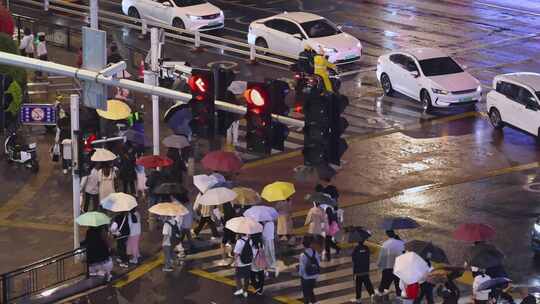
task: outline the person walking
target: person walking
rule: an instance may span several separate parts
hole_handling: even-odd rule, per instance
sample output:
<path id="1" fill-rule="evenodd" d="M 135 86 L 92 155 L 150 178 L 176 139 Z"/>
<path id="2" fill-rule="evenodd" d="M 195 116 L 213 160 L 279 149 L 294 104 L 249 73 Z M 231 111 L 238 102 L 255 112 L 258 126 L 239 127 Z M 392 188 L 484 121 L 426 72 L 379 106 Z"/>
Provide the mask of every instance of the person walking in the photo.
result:
<path id="1" fill-rule="evenodd" d="M 265 281 L 265 270 L 267 265 L 266 261 L 259 265 L 260 259 L 266 260 L 265 254 L 263 240 L 261 232 L 250 236 L 253 243 L 254 260 L 251 266 L 251 284 L 255 290 L 257 295 L 262 295 L 263 293 Z"/>
<path id="2" fill-rule="evenodd" d="M 26 56 L 32 58 L 34 57 L 34 36 L 31 31 L 30 28 L 25 28 L 23 37 L 21 40 L 19 47 L 19 51 L 21 55 L 22 56 Z"/>
<path id="3" fill-rule="evenodd" d="M 328 68 L 336 69 L 336 65 L 332 64 L 328 61 L 328 57 L 325 55 L 324 51 L 321 46 L 318 53 L 314 58 L 314 73 L 319 76 L 320 76 L 323 81 L 324 86 L 326 91 L 333 92 L 333 87 L 329 77 Z"/>
<path id="4" fill-rule="evenodd" d="M 189 251 L 194 251 L 195 247 L 191 233 L 191 231 L 193 224 L 193 217 L 194 215 L 193 204 L 187 200 L 183 203 L 184 207 L 188 210 L 188 213 L 182 217 L 182 221 L 180 229 L 180 242 L 182 242 L 183 243 L 185 238 L 187 237 Z"/>
<path id="5" fill-rule="evenodd" d="M 399 278 L 393 274 L 393 269 L 396 258 L 404 252 L 404 241 L 392 230 L 387 230 L 386 234 L 388 238 L 382 245 L 379 256 L 378 266 L 382 273 L 381 281 L 378 289 L 378 293 L 387 293 L 393 281 L 395 287 L 396 295 L 401 295 L 401 291 L 399 283 Z"/>
<path id="6" fill-rule="evenodd" d="M 326 260 L 329 261 L 331 260 L 331 248 L 336 249 L 336 255 L 339 255 L 341 249 L 334 240 L 334 236 L 338 233 L 340 229 L 339 227 L 337 215 L 337 207 L 329 206 L 325 209 L 326 219 L 328 224 L 326 227 L 325 246 Z M 323 257 L 325 255 L 323 252 Z"/>
<path id="7" fill-rule="evenodd" d="M 480 269 L 476 267 L 471 267 L 472 272 L 474 278 L 472 288 L 472 297 L 475 304 L 488 304 L 490 290 L 486 290 L 480 291 L 478 289 L 481 284 L 491 279 L 491 277 L 486 274 L 484 269 Z"/>
<path id="8" fill-rule="evenodd" d="M 237 240 L 233 252 L 234 252 L 235 266 L 235 273 L 236 285 L 237 289 L 234 293 L 235 296 L 239 296 L 241 295 L 245 298 L 249 297 L 248 296 L 249 283 L 251 274 L 251 265 L 253 261 L 254 254 L 253 249 L 253 243 L 248 235 L 244 235 Z"/>
<path id="9" fill-rule="evenodd" d="M 137 178 L 137 174 L 135 169 L 136 165 L 136 161 L 133 149 L 131 146 L 128 146 L 127 149 L 123 149 L 120 154 L 119 173 L 119 179 L 121 180 L 123 187 L 123 192 L 129 194 L 136 194 L 135 186 L 135 182 Z"/>
<path id="10" fill-rule="evenodd" d="M 48 53 L 46 44 L 45 33 L 41 32 L 39 33 L 38 34 L 38 42 L 36 52 L 38 59 L 44 61 L 48 61 Z M 41 78 L 44 74 L 40 71 L 36 71 L 35 74 L 36 78 Z"/>
<path id="11" fill-rule="evenodd" d="M 268 265 L 268 267 L 274 270 L 275 277 L 279 277 L 279 270 L 276 263 L 275 246 L 274 242 L 275 236 L 275 225 L 273 221 L 267 221 L 262 223 L 263 227 L 262 237 L 264 245 L 264 250 Z"/>
<path id="12" fill-rule="evenodd" d="M 93 211 L 98 209 L 99 203 L 99 176 L 98 169 L 95 167 L 91 169 L 89 174 L 85 176 L 81 179 L 81 188 L 84 194 L 84 199 L 83 212 Z"/>
<path id="13" fill-rule="evenodd" d="M 355 303 L 361 303 L 362 295 L 362 285 L 365 287 L 369 295 L 373 296 L 375 292 L 369 275 L 370 269 L 370 249 L 364 243 L 366 239 L 361 239 L 357 245 L 354 249 L 352 253 L 353 271 L 353 275 L 355 282 L 356 298 L 351 300 L 350 302 Z"/>
<path id="14" fill-rule="evenodd" d="M 235 240 L 236 236 L 234 232 L 229 229 L 225 227 L 227 221 L 237 216 L 234 208 L 230 202 L 226 202 L 228 203 L 223 204 L 223 215 L 222 219 L 223 227 L 223 235 L 221 245 L 222 255 L 222 259 L 227 259 L 227 253 L 226 251 L 227 247 L 231 247 Z"/>
<path id="15" fill-rule="evenodd" d="M 63 139 L 61 145 L 62 143 L 62 164 L 63 174 L 67 174 L 69 169 L 70 170 L 71 170 L 72 158 L 72 140 L 70 139 Z"/>
<path id="16" fill-rule="evenodd" d="M 90 276 L 104 276 L 108 282 L 112 277 L 111 273 L 113 266 L 109 245 L 106 239 L 105 225 L 101 226 L 95 227 L 89 227 L 86 232 L 85 240 L 82 242 L 82 246 L 86 248 L 86 261 L 89 267 Z"/>
<path id="17" fill-rule="evenodd" d="M 425 297 L 427 304 L 434 304 L 433 290 L 434 286 L 433 284 L 424 279 L 424 280 L 419 281 L 420 287 L 420 293 L 416 299 L 414 300 L 414 304 L 420 304 Z M 429 268 L 430 273 L 433 269 L 432 265 L 430 260 L 426 258 L 425 260 L 429 267 Z"/>
<path id="18" fill-rule="evenodd" d="M 116 192 L 116 168 L 105 164 L 99 170 L 98 174 L 99 190 L 99 198 L 101 202 L 105 198 L 110 194 Z"/>
<path id="19" fill-rule="evenodd" d="M 140 257 L 140 252 L 139 247 L 141 232 L 141 218 L 140 214 L 137 210 L 137 206 L 129 212 L 128 221 L 130 233 L 127 242 L 127 254 L 130 258 L 129 262 L 133 264 L 138 264 Z"/>
<path id="20" fill-rule="evenodd" d="M 174 270 L 173 267 L 174 259 L 173 255 L 174 231 L 177 230 L 178 225 L 174 217 L 164 217 L 164 222 L 162 232 L 163 239 L 162 240 L 162 245 L 164 256 L 164 266 L 162 270 L 165 272 L 170 272 Z"/>
<path id="21" fill-rule="evenodd" d="M 124 268 L 128 268 L 127 243 L 128 239 L 130 235 L 129 216 L 129 212 L 119 212 L 113 219 L 110 229 L 111 233 L 114 237 L 116 241 L 116 245 L 117 261 L 120 267 Z"/>
<path id="22" fill-rule="evenodd" d="M 316 238 L 321 236 L 305 235 L 303 241 L 304 251 L 300 254 L 299 261 L 299 274 L 301 281 L 301 285 L 305 304 L 313 304 L 317 303 L 314 292 L 316 281 L 320 274 L 320 256 L 316 249 Z"/>
<path id="23" fill-rule="evenodd" d="M 210 227 L 212 235 L 210 240 L 215 240 L 219 235 L 215 223 L 212 219 L 213 207 L 211 206 L 203 205 L 199 204 L 196 199 L 194 206 L 194 210 L 200 213 L 200 219 L 198 225 L 194 231 L 194 235 L 198 238 L 201 230 L 207 225 Z"/>
<path id="24" fill-rule="evenodd" d="M 308 233 L 314 235 L 318 235 L 322 236 L 324 232 L 324 228 L 327 224 L 326 214 L 324 212 L 317 203 L 313 203 L 313 207 L 308 211 L 304 225 L 309 225 L 308 229 Z"/>
<path id="25" fill-rule="evenodd" d="M 280 240 L 289 241 L 293 233 L 293 223 L 291 215 L 292 209 L 292 203 L 290 197 L 289 199 L 282 201 L 277 202 L 276 207 L 277 212 L 278 210 L 277 229 L 277 234 Z"/>
<path id="26" fill-rule="evenodd" d="M 163 177 L 160 171 L 156 170 L 152 170 L 149 174 L 146 180 L 145 185 L 148 189 L 148 202 L 150 207 L 159 202 L 160 200 L 160 195 L 155 193 L 155 189 L 163 182 Z"/>

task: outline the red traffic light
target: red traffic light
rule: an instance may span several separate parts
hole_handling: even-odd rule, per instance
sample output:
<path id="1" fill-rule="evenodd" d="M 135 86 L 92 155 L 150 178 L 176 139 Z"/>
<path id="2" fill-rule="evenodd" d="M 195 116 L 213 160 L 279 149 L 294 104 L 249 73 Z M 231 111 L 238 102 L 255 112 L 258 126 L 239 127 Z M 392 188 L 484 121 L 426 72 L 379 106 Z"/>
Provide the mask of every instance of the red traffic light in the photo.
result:
<path id="1" fill-rule="evenodd" d="M 267 103 L 268 97 L 268 93 L 263 89 L 259 87 L 255 87 L 248 89 L 244 92 L 244 96 L 248 103 L 258 107 L 263 107 Z"/>
<path id="2" fill-rule="evenodd" d="M 188 84 L 193 95 L 194 94 L 203 94 L 207 93 L 209 87 L 208 80 L 198 75 L 193 75 L 188 79 Z M 199 100 L 202 100 L 203 98 L 204 97 L 199 95 L 195 97 Z"/>

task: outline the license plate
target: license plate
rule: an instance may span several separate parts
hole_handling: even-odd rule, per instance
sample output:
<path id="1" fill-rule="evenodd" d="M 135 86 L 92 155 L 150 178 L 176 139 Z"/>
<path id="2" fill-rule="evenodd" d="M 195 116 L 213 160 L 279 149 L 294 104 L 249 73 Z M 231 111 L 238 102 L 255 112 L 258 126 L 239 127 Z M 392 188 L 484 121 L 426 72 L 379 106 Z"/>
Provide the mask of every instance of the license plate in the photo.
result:
<path id="1" fill-rule="evenodd" d="M 468 102 L 473 100 L 473 97 L 467 97 L 465 98 L 460 98 L 459 101 L 462 102 Z"/>
<path id="2" fill-rule="evenodd" d="M 356 57 L 356 55 L 352 54 L 350 55 L 348 55 L 344 58 L 347 60 L 352 59 Z"/>
<path id="3" fill-rule="evenodd" d="M 209 21 L 209 26 L 215 26 L 220 24 L 220 22 L 218 21 L 211 21 L 210 23 Z"/>

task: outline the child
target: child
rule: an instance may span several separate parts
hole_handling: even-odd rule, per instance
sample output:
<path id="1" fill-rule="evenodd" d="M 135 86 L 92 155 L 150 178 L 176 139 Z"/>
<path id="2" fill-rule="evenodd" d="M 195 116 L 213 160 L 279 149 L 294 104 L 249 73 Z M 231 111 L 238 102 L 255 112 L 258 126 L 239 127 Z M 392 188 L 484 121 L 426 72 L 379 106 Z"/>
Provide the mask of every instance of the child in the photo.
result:
<path id="1" fill-rule="evenodd" d="M 370 266 L 370 252 L 369 248 L 364 244 L 365 240 L 364 237 L 358 241 L 358 245 L 354 249 L 352 254 L 353 268 L 353 275 L 355 280 L 356 292 L 356 298 L 351 300 L 352 303 L 361 303 L 362 295 L 362 285 L 364 285 L 366 289 L 370 296 L 374 295 L 374 289 L 371 281 L 369 276 Z"/>

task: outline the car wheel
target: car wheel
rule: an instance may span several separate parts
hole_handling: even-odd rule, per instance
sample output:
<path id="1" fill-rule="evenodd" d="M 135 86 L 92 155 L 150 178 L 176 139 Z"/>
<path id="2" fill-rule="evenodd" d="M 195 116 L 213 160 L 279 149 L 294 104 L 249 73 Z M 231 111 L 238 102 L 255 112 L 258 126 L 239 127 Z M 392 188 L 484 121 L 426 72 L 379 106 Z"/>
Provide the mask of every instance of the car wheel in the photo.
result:
<path id="1" fill-rule="evenodd" d="M 388 96 L 392 96 L 394 92 L 391 82 L 387 74 L 383 73 L 381 76 L 380 82 L 383 89 L 384 95 Z"/>
<path id="2" fill-rule="evenodd" d="M 428 113 L 431 112 L 433 106 L 432 105 L 431 99 L 429 94 L 427 91 L 423 90 L 422 90 L 420 95 L 421 97 L 422 108 L 424 113 Z"/>
<path id="3" fill-rule="evenodd" d="M 504 122 L 503 122 L 499 112 L 496 108 L 490 110 L 489 115 L 490 121 L 492 125 L 495 129 L 500 129 L 504 127 Z"/>
<path id="4" fill-rule="evenodd" d="M 266 48 L 267 50 L 268 46 L 268 45 L 265 39 L 261 38 L 257 38 L 255 44 L 257 46 L 262 48 Z M 261 52 L 262 54 L 266 54 L 266 52 L 262 51 Z"/>
<path id="5" fill-rule="evenodd" d="M 177 18 L 176 17 L 173 21 L 172 26 L 176 28 L 184 30 L 185 29 L 185 25 L 183 21 L 181 19 Z"/>
<path id="6" fill-rule="evenodd" d="M 132 7 L 130 8 L 129 8 L 128 12 L 128 16 L 136 19 L 140 19 L 140 15 L 137 9 L 133 7 Z"/>

